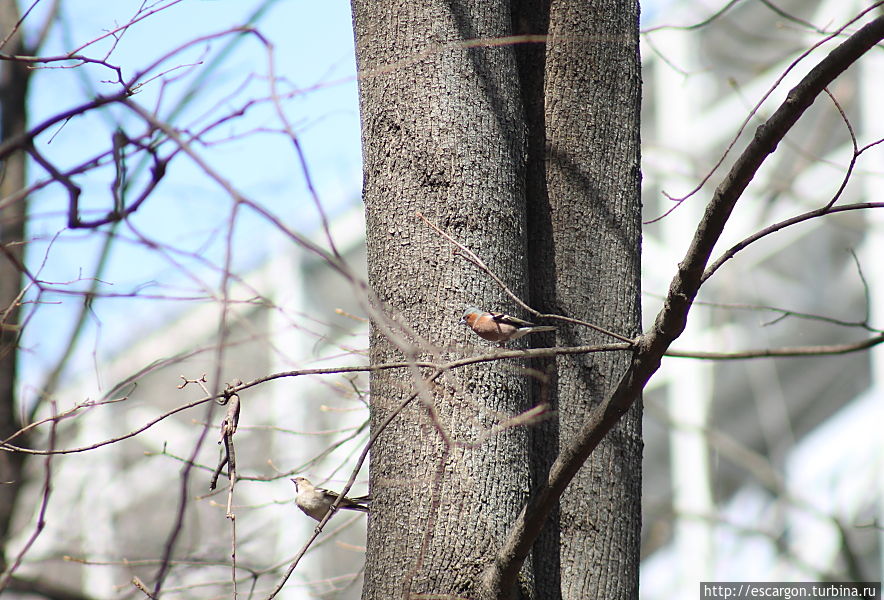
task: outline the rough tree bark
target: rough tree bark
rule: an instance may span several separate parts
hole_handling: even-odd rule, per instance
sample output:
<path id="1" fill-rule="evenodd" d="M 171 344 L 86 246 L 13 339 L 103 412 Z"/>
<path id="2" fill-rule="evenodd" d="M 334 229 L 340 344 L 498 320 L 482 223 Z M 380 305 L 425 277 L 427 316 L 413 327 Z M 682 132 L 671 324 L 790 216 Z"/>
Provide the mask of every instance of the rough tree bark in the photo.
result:
<path id="1" fill-rule="evenodd" d="M 636 3 L 619 0 L 589 4 L 572 2 L 451 0 L 420 3 L 352 1 L 360 83 L 370 284 L 411 332 L 392 339 L 376 327 L 371 337 L 373 363 L 415 354 L 451 357 L 488 348 L 456 323 L 466 303 L 509 312 L 517 308 L 490 279 L 451 252 L 451 246 L 414 217 L 419 210 L 481 256 L 517 294 L 543 310 L 586 319 L 632 337 L 638 330 L 639 203 L 638 146 L 639 75 Z M 364 598 L 405 598 L 418 593 L 435 597 L 474 598 L 488 591 L 478 585 L 535 482 L 544 479 L 550 462 L 623 370 L 627 357 L 580 358 L 529 365 L 545 374 L 537 378 L 506 364 L 490 364 L 451 374 L 397 418 L 372 449 L 370 476 L 375 499 L 370 517 Z M 634 597 L 637 590 L 640 466 L 640 412 L 637 407 L 564 499 L 562 512 L 522 569 L 515 594 L 524 598 Z M 469 442 L 495 421 L 495 413 L 514 414 L 547 399 L 558 403 L 560 420 L 508 431 L 474 448 L 447 446 L 442 435 Z M 414 389 L 414 376 L 385 372 L 372 375 L 372 421 L 375 426 Z M 613 340 L 567 326 L 558 333 L 560 345 Z M 556 44 L 491 42 L 515 34 L 545 34 L 548 24 Z M 552 345 L 556 338 L 546 334 L 531 343 Z M 431 399 L 438 416 L 432 416 L 425 403 Z"/>
<path id="2" fill-rule="evenodd" d="M 545 60 L 543 131 L 531 131 L 530 139 L 545 139 L 544 156 L 531 158 L 545 174 L 545 185 L 528 188 L 536 192 L 528 197 L 529 248 L 532 306 L 541 311 L 582 319 L 631 338 L 640 333 L 640 209 L 639 116 L 641 99 L 640 60 L 638 53 L 638 3 L 634 0 L 581 2 L 553 0 L 550 5 Z M 545 531 L 534 554 L 544 563 L 536 568 L 539 598 L 638 598 L 641 477 L 641 405 L 637 402 L 595 451 L 561 498 L 559 514 Z M 630 363 L 628 352 L 559 356 L 550 397 L 559 413 L 554 445 L 546 435 L 534 444 L 535 458 L 547 467 L 578 432 L 590 411 L 608 395 Z M 580 325 L 561 324 L 557 343 L 574 346 L 615 341 Z"/>
<path id="3" fill-rule="evenodd" d="M 458 41 L 509 35 L 511 31 L 507 2 L 425 2 L 356 0 L 353 4 L 361 96 L 369 281 L 381 298 L 425 342 L 417 352 L 427 353 L 428 343 L 449 356 L 480 350 L 479 340 L 457 323 L 466 304 L 500 307 L 509 306 L 501 290 L 452 253 L 452 247 L 416 217 L 418 211 L 480 252 L 488 264 L 520 294 L 525 293 L 524 127 L 512 46 L 463 48 Z M 432 394 L 439 417 L 435 424 L 422 404 L 416 401 L 396 419 L 372 450 L 370 474 L 374 502 L 368 540 L 365 598 L 401 598 L 418 593 L 469 595 L 498 541 L 525 501 L 529 488 L 526 431 L 514 428 L 473 449 L 446 447 L 437 426 L 459 441 L 473 441 L 499 413 L 514 414 L 530 407 L 526 376 L 505 365 L 486 365 L 448 377 Z M 413 388 L 412 374 L 379 373 L 372 377 L 372 423 L 376 426 Z M 392 341 L 374 328 L 371 341 L 371 362 L 401 359 L 407 336 Z"/>

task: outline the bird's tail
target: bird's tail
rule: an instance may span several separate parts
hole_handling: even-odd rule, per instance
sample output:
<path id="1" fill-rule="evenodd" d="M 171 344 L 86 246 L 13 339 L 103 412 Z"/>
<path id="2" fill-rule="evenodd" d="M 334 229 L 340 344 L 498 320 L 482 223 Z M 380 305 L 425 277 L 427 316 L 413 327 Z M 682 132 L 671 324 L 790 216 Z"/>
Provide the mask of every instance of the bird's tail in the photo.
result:
<path id="1" fill-rule="evenodd" d="M 555 331 L 557 328 L 553 326 L 534 326 L 530 328 L 532 333 L 533 332 L 540 332 Z"/>

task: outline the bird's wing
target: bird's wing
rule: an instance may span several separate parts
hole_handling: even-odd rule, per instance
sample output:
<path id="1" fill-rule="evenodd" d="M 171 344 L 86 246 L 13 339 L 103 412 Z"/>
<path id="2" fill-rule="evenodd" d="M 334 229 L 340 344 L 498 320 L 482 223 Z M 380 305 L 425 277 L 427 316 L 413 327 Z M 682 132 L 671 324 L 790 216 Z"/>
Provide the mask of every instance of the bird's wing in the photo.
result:
<path id="1" fill-rule="evenodd" d="M 363 497 L 351 498 L 345 496 L 339 505 L 340 508 L 347 508 L 359 510 L 368 510 L 363 504 L 371 499 L 367 496 Z M 340 494 L 323 488 L 317 488 L 317 491 L 322 493 L 325 499 L 331 504 L 335 502 Z"/>
<path id="2" fill-rule="evenodd" d="M 323 496 L 326 501 L 333 502 L 338 498 L 338 494 L 330 490 L 318 487 L 314 489 Z"/>
<path id="3" fill-rule="evenodd" d="M 490 313 L 495 322 L 508 324 L 517 327 L 531 327 L 536 325 L 534 323 L 524 320 L 502 313 L 491 312 Z"/>

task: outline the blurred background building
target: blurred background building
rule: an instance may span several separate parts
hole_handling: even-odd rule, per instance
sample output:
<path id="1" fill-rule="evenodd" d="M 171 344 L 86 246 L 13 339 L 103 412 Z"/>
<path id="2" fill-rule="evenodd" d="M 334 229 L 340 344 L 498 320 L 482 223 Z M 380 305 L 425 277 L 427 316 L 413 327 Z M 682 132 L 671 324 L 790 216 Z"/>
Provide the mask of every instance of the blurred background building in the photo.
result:
<path id="1" fill-rule="evenodd" d="M 881 420 L 884 356 L 879 348 L 840 356 L 718 361 L 668 358 L 646 393 L 642 598 L 688 597 L 698 593 L 697 581 L 859 580 L 880 581 L 882 574 L 881 530 L 882 440 L 875 425 Z M 800 60 L 801 56 L 870 4 L 861 2 L 788 0 L 779 2 L 670 2 L 642 37 L 645 88 L 642 121 L 645 220 L 652 221 L 677 204 L 665 196 L 684 197 L 710 176 L 707 183 L 664 218 L 645 227 L 643 258 L 646 323 L 650 321 L 710 196 L 759 124 L 775 110 L 790 89 L 841 40 L 841 34 Z M 740 252 L 704 285 L 685 335 L 674 344 L 676 349 L 720 352 L 847 343 L 874 337 L 884 322 L 883 220 L 876 210 L 838 213 L 784 229 Z M 829 97 L 821 96 L 765 164 L 738 204 L 712 259 L 758 230 L 835 200 L 857 145 L 861 148 L 884 137 L 884 63 L 880 52 L 871 52 L 834 82 Z M 882 153 L 873 149 L 861 156 L 837 204 L 878 201 L 882 184 Z"/>
<path id="2" fill-rule="evenodd" d="M 139 322 L 139 315 L 131 315 L 131 339 L 114 358 L 64 386 L 64 395 L 80 403 L 126 399 L 116 410 L 86 409 L 56 442 L 59 447 L 83 447 L 136 431 L 168 412 L 205 396 L 218 382 L 251 381 L 273 373 L 366 364 L 367 323 L 361 319 L 355 292 L 317 256 L 288 243 L 274 258 L 230 286 L 228 330 L 224 339 L 220 378 L 216 378 L 221 302 L 210 302 L 176 315 L 172 313 L 163 328 Z M 132 576 L 153 582 L 179 507 L 169 504 L 181 482 L 180 474 L 205 426 L 206 439 L 193 462 L 187 496 L 189 500 L 175 556 L 187 555 L 187 562 L 173 561 L 165 592 L 178 597 L 229 597 L 232 523 L 226 519 L 228 481 L 225 468 L 213 493 L 208 486 L 220 457 L 220 425 L 227 407 L 205 405 L 168 417 L 129 440 L 89 451 L 89 461 L 54 459 L 53 488 L 44 530 L 20 572 L 66 588 L 79 588 L 93 598 L 133 595 Z M 367 377 L 357 373 L 283 378 L 242 392 L 239 427 L 234 438 L 238 480 L 234 494 L 239 592 L 266 596 L 312 533 L 316 523 L 295 508 L 292 477 L 302 475 L 323 486 L 340 489 L 349 477 L 356 457 L 367 441 Z M 359 598 L 364 549 L 365 515 L 344 511 L 326 526 L 324 535 L 310 550 L 279 598 Z M 356 274 L 365 276 L 364 225 L 361 209 L 341 214 L 330 230 L 339 252 Z M 32 461 L 31 484 L 20 500 L 34 509 L 17 511 L 27 521 L 35 520 L 43 483 L 43 462 Z M 33 523 L 21 522 L 19 546 L 33 530 Z M 352 495 L 365 494 L 365 476 L 358 478 Z"/>

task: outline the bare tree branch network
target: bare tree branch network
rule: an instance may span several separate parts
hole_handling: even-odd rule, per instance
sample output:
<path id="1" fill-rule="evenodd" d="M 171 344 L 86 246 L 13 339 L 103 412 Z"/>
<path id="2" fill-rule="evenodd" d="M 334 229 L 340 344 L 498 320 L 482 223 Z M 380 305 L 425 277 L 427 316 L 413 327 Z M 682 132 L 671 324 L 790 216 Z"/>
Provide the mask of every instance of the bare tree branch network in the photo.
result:
<path id="1" fill-rule="evenodd" d="M 0 597 L 90 600 L 141 598 L 504 600 L 689 597 L 703 581 L 874 582 L 882 580 L 881 397 L 884 384 L 884 169 L 884 2 L 623 0 L 374 2 L 7 0 L 0 3 Z"/>

